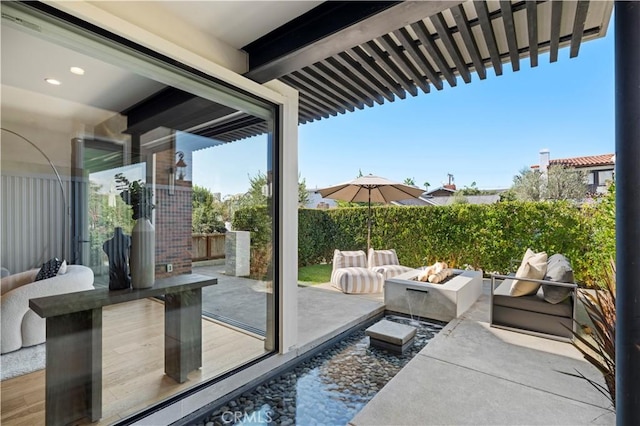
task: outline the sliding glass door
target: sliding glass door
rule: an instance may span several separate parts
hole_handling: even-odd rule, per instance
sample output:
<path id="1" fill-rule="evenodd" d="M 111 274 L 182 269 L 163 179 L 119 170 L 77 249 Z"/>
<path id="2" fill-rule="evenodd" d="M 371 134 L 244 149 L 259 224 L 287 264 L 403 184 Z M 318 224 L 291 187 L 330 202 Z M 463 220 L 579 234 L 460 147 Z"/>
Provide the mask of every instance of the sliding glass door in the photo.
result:
<path id="1" fill-rule="evenodd" d="M 219 283 L 203 292 L 202 339 L 202 367 L 190 373 L 185 383 L 177 383 L 163 373 L 164 318 L 162 300 L 146 299 L 104 308 L 102 322 L 102 421 L 110 423 L 218 378 L 276 350 L 276 270 L 278 263 L 276 200 L 278 196 L 277 127 L 277 107 L 204 75 L 173 65 L 21 4 L 3 4 L 2 47 L 2 128 L 14 132 L 2 137 L 2 174 L 3 196 L 12 197 L 3 210 L 3 247 L 26 247 L 9 255 L 3 250 L 2 265 L 12 265 L 11 274 L 35 267 L 50 256 L 92 269 L 94 289 L 107 291 L 114 279 L 124 286 L 124 274 L 114 274 L 114 255 L 126 259 L 129 279 L 133 277 L 130 252 L 134 225 L 147 219 L 154 232 L 155 247 L 145 245 L 155 281 L 187 274 L 215 277 Z M 2 414 L 2 422 L 28 414 L 35 424 L 43 424 L 44 375 L 28 374 L 15 382 L 15 389 L 38 389 L 38 399 Z M 51 161 L 26 153 L 21 136 L 33 142 Z M 143 207 L 135 200 L 140 187 L 147 202 Z"/>

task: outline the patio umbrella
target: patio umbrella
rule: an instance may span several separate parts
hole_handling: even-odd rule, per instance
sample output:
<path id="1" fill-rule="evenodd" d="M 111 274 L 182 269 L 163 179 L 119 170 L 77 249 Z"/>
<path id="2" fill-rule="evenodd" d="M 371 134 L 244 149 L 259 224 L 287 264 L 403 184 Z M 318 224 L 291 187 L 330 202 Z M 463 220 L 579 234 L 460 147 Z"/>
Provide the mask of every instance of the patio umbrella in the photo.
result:
<path id="1" fill-rule="evenodd" d="M 369 175 L 357 178 L 352 181 L 326 188 L 316 191 L 324 198 L 340 200 L 351 202 L 368 202 L 368 224 L 367 249 L 370 249 L 371 219 L 371 202 L 386 203 L 419 197 L 424 192 L 422 189 L 400 183 L 394 182 L 378 176 Z"/>

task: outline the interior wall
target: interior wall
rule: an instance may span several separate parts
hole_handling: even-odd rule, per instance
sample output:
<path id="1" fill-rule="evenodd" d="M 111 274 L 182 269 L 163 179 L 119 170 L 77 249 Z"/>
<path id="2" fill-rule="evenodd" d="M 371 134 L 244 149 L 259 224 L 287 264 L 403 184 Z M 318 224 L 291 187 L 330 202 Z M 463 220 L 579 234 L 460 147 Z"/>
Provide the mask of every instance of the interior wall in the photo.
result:
<path id="1" fill-rule="evenodd" d="M 2 160 L 0 169 L 2 194 L 1 199 L 1 265 L 14 273 L 38 267 L 47 260 L 53 257 L 69 259 L 69 231 L 70 222 L 68 206 L 72 183 L 70 174 L 71 158 L 71 144 L 69 135 L 21 123 L 7 121 L 3 114 L 2 127 L 14 131 L 36 144 L 51 160 L 60 175 L 63 191 L 55 173 L 44 156 L 28 143 L 15 135 L 3 131 L 0 155 Z"/>

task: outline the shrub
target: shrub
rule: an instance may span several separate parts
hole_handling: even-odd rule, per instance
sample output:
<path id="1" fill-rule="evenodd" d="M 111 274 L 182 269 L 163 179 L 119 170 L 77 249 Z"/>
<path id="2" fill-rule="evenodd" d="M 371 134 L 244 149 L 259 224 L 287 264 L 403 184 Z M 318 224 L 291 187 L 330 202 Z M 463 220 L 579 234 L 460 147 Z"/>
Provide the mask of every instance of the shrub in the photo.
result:
<path id="1" fill-rule="evenodd" d="M 399 261 L 406 266 L 415 267 L 433 263 L 437 260 L 444 261 L 457 268 L 466 264 L 486 271 L 511 272 L 512 259 L 520 259 L 527 248 L 551 253 L 564 253 L 573 263 L 577 281 L 593 284 L 589 270 L 588 255 L 590 250 L 598 250 L 593 241 L 600 239 L 613 245 L 611 232 L 594 232 L 594 221 L 591 215 L 569 201 L 541 202 L 528 202 L 515 201 L 485 205 L 457 204 L 446 206 L 424 207 L 390 206 L 372 207 L 371 214 L 372 225 L 371 246 L 375 248 L 394 248 L 397 252 Z M 299 210 L 299 265 L 303 266 L 331 260 L 332 251 L 336 248 L 343 250 L 366 250 L 368 208 L 354 207 L 327 210 Z"/>
<path id="2" fill-rule="evenodd" d="M 579 260 L 579 267 L 583 272 L 583 279 L 588 283 L 594 286 L 600 283 L 602 288 L 602 280 L 599 280 L 602 268 L 612 259 L 616 259 L 615 198 L 615 184 L 611 184 L 606 194 L 596 197 L 593 203 L 585 205 L 583 209 L 584 225 L 589 235 L 588 246 L 584 257 Z"/>

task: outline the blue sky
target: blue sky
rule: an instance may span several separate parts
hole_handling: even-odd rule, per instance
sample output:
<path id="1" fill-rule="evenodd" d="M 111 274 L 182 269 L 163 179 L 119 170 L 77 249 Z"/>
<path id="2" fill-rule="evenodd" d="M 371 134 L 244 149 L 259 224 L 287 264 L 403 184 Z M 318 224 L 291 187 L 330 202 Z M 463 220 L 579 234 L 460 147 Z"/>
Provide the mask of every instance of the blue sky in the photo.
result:
<path id="1" fill-rule="evenodd" d="M 606 37 L 582 44 L 577 58 L 569 59 L 569 48 L 560 49 L 558 62 L 550 64 L 548 54 L 540 55 L 538 67 L 531 69 L 528 58 L 521 61 L 520 71 L 513 73 L 510 64 L 503 66 L 503 76 L 496 77 L 492 67 L 487 70 L 487 79 L 481 80 L 473 74 L 471 85 L 460 81 L 456 87 L 445 86 L 443 90 L 395 101 L 299 126 L 299 172 L 309 188 L 328 186 L 353 179 L 360 171 L 399 181 L 412 177 L 419 187 L 428 181 L 432 190 L 446 181 L 448 173 L 453 173 L 457 187 L 469 186 L 474 182 L 482 189 L 510 187 L 514 176 L 523 168 L 538 163 L 540 149 L 549 148 L 552 159 L 614 152 L 614 34 L 612 21 Z M 225 146 L 206 151 L 221 150 L 213 157 L 210 153 L 194 155 L 194 181 L 224 195 L 248 189 L 248 175 L 266 171 L 266 138 L 254 138 Z M 238 161 L 239 156 L 244 156 L 244 162 Z"/>

